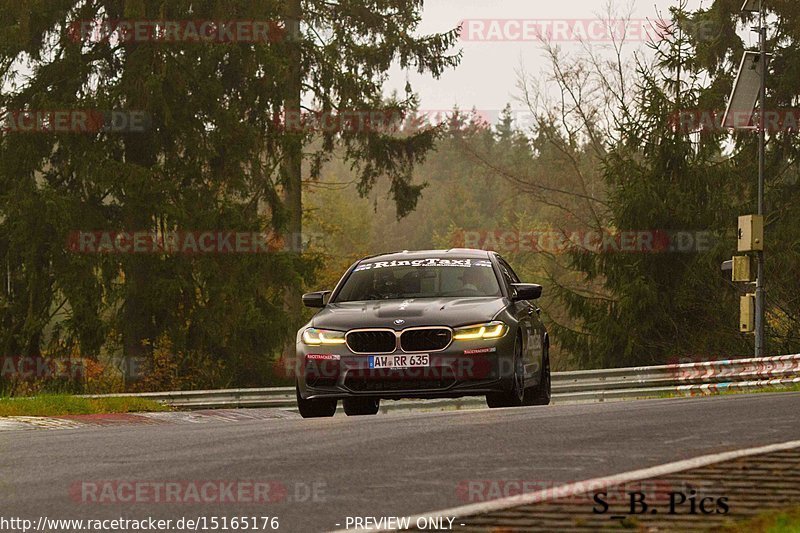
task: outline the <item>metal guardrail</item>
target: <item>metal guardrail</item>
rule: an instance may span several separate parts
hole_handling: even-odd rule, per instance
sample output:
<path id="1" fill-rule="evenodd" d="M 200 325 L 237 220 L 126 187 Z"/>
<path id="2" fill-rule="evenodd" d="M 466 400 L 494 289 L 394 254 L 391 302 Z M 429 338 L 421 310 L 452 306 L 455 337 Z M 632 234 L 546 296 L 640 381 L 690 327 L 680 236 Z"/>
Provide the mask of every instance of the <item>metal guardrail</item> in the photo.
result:
<path id="1" fill-rule="evenodd" d="M 656 397 L 671 395 L 699 395 L 732 390 L 746 390 L 774 386 L 787 386 L 800 383 L 800 354 L 760 358 L 734 359 L 669 365 L 580 371 L 556 372 L 552 374 L 553 400 L 557 403 L 568 401 L 596 401 Z M 235 408 L 260 407 L 295 408 L 295 391 L 293 387 L 239 389 L 93 395 L 88 397 L 136 397 L 155 400 L 176 407 L 191 409 Z M 400 400 L 396 407 L 446 407 L 459 408 L 482 403 L 482 399 L 465 397 L 460 399 L 426 400 Z"/>
<path id="2" fill-rule="evenodd" d="M 254 388 L 184 391 L 157 392 L 149 393 L 130 393 L 95 395 L 85 395 L 92 398 L 113 397 L 134 397 L 155 400 L 175 407 L 199 409 L 264 407 L 296 407 L 295 387 L 275 387 L 273 388 Z"/>

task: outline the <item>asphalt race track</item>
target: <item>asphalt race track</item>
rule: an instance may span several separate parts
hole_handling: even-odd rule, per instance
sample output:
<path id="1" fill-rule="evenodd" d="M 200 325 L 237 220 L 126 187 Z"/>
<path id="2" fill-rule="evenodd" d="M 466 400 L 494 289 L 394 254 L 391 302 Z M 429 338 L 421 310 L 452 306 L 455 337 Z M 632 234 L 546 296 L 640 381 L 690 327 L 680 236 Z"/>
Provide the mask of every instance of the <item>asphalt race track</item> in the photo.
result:
<path id="1" fill-rule="evenodd" d="M 395 412 L 373 417 L 347 417 L 339 413 L 333 419 L 307 420 L 288 418 L 236 422 L 0 432 L 0 488 L 4 515 L 28 518 L 147 518 L 279 516 L 281 532 L 325 531 L 344 527 L 346 516 L 407 516 L 471 503 L 458 488 L 469 480 L 529 480 L 555 484 L 609 475 L 710 453 L 800 439 L 800 392 L 653 400 L 509 409 L 417 413 Z M 100 503 L 86 502 L 74 494 L 75 483 L 101 481 L 152 481 L 257 480 L 274 482 L 285 488 L 285 496 L 272 503 Z"/>

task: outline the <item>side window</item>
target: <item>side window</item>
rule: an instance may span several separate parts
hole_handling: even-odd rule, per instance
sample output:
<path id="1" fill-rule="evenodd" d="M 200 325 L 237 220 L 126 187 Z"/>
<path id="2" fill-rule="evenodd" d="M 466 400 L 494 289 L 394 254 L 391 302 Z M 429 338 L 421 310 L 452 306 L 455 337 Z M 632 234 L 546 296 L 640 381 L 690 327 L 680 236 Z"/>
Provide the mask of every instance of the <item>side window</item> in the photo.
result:
<path id="1" fill-rule="evenodd" d="M 520 282 L 509 266 L 502 258 L 498 257 L 498 261 L 502 275 L 506 284 L 510 291 L 511 288 L 511 284 Z"/>
<path id="2" fill-rule="evenodd" d="M 508 263 L 502 258 L 498 257 L 498 260 L 501 267 L 501 271 L 503 272 L 504 277 L 506 277 L 509 283 L 520 283 L 520 280 Z"/>

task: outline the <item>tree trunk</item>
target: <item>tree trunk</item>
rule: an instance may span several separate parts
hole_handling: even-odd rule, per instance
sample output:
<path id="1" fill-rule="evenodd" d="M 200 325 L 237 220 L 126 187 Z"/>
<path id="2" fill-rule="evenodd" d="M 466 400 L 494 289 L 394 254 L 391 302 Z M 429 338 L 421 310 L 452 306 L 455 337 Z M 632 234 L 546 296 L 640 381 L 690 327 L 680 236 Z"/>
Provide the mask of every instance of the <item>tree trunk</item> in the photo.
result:
<path id="1" fill-rule="evenodd" d="M 285 200 L 289 216 L 287 229 L 290 246 L 294 246 L 302 230 L 302 136 L 299 131 L 294 135 L 289 132 L 284 158 Z M 300 21 L 302 14 L 301 0 L 288 0 L 286 20 L 286 34 L 290 44 L 290 65 L 286 82 L 286 88 L 287 92 L 284 101 L 284 112 L 289 113 L 300 113 L 301 109 L 302 87 L 302 78 L 300 34 Z"/>
<path id="2" fill-rule="evenodd" d="M 301 253 L 296 247 L 302 240 L 302 159 L 303 139 L 302 132 L 286 132 L 287 136 L 282 166 L 285 208 L 288 212 L 285 237 L 286 249 L 290 254 Z M 301 113 L 302 83 L 303 76 L 302 67 L 300 24 L 302 13 L 301 0 L 287 0 L 286 24 L 286 37 L 290 42 L 289 63 L 286 82 L 286 95 L 284 99 L 284 113 L 287 118 L 290 113 Z M 293 325 L 299 319 L 301 311 L 300 300 L 300 292 L 294 284 L 285 291 L 285 310 Z M 294 367 L 295 346 L 293 332 L 289 331 L 282 358 L 287 370 Z"/>
<path id="3" fill-rule="evenodd" d="M 131 252 L 122 258 L 124 277 L 124 297 L 120 325 L 122 335 L 123 355 L 127 363 L 133 360 L 150 360 L 155 333 L 153 318 L 153 295 L 150 281 L 152 277 L 148 256 Z M 151 184 L 137 179 L 135 183 L 127 183 L 123 208 L 123 229 L 127 231 L 141 231 L 153 229 L 154 221 L 152 215 L 154 207 L 148 190 Z M 159 162 L 148 135 L 132 132 L 124 136 L 125 164 L 147 169 L 153 168 Z M 131 79 L 135 79 L 137 75 L 147 76 L 154 67 L 150 57 L 143 57 L 136 52 L 140 45 L 132 44 L 127 49 L 126 75 Z M 149 98 L 144 84 L 129 85 L 130 90 L 125 96 L 126 106 L 131 110 L 145 110 Z M 126 384 L 132 376 L 127 376 L 127 370 L 133 365 L 123 364 L 123 378 Z"/>

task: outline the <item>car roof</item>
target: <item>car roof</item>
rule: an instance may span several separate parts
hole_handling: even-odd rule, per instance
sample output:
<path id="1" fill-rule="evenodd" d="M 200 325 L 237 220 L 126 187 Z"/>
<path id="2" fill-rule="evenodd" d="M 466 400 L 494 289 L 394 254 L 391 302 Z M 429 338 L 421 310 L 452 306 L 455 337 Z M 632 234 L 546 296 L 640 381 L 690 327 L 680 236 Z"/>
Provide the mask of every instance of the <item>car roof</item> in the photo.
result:
<path id="1" fill-rule="evenodd" d="M 366 257 L 360 260 L 360 262 L 370 262 L 400 260 L 427 259 L 425 258 L 445 259 L 449 258 L 456 259 L 486 259 L 490 257 L 490 252 L 483 250 L 464 248 L 454 248 L 446 250 L 426 250 L 410 251 L 406 250 L 375 255 Z"/>

